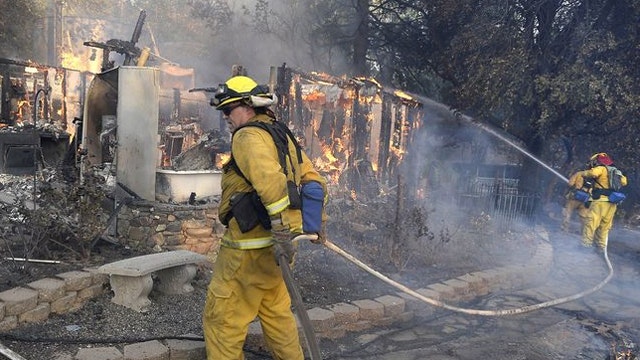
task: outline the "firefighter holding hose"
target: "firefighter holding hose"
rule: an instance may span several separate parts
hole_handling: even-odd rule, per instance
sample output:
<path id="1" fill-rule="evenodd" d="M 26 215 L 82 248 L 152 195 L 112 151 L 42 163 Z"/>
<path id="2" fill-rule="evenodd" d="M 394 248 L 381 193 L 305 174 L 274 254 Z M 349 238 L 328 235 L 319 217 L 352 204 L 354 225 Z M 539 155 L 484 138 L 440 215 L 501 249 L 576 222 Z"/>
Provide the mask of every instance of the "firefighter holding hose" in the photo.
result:
<path id="1" fill-rule="evenodd" d="M 569 232 L 571 219 L 574 212 L 577 212 L 582 229 L 589 213 L 589 209 L 586 205 L 586 201 L 591 191 L 592 186 L 592 182 L 584 179 L 579 172 L 575 172 L 568 180 L 569 191 L 565 194 L 566 202 L 562 211 L 563 219 L 562 218 L 561 230 L 564 232 Z M 581 194 L 587 198 L 581 198 L 578 194 Z"/>
<path id="2" fill-rule="evenodd" d="M 589 209 L 583 225 L 582 236 L 582 245 L 587 248 L 593 247 L 595 241 L 596 249 L 601 252 L 606 249 L 608 242 L 608 234 L 613 224 L 613 219 L 617 209 L 618 200 L 617 197 L 622 195 L 614 187 L 627 186 L 627 178 L 618 171 L 615 167 L 612 158 L 606 153 L 596 153 L 591 156 L 588 163 L 589 169 L 577 172 L 575 175 L 585 180 L 590 180 L 594 183 L 589 201 Z M 612 181 L 615 175 L 618 177 L 617 181 Z M 616 182 L 619 185 L 612 185 Z"/>
<path id="3" fill-rule="evenodd" d="M 266 342 L 275 359 L 304 359 L 294 315 L 291 309 L 291 299 L 275 256 L 276 249 L 284 248 L 291 262 L 294 254 L 293 236 L 303 233 L 300 196 L 298 189 L 308 184 L 315 184 L 326 197 L 326 181 L 314 168 L 308 157 L 299 147 L 284 124 L 278 123 L 273 112 L 269 108 L 276 100 L 267 87 L 246 76 L 234 76 L 218 87 L 211 104 L 223 113 L 232 133 L 231 158 L 224 166 L 221 183 L 222 191 L 218 217 L 226 227 L 214 267 L 203 314 L 203 328 L 208 359 L 243 359 L 243 347 L 249 325 L 257 316 L 260 320 Z M 279 146 L 284 142 L 286 147 Z"/>

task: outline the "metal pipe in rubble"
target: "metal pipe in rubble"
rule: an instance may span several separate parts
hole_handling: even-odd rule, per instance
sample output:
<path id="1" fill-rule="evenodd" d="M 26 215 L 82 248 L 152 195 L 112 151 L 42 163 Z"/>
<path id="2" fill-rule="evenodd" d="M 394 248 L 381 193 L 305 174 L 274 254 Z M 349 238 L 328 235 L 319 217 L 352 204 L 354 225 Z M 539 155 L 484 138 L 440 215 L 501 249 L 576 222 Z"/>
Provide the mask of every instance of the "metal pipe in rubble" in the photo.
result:
<path id="1" fill-rule="evenodd" d="M 368 266 L 327 239 L 323 244 L 328 248 L 384 282 L 418 299 L 431 305 L 447 309 L 456 312 L 474 315 L 487 316 L 500 316 L 521 314 L 557 305 L 579 299 L 601 289 L 613 277 L 613 269 L 606 250 L 604 250 L 604 256 L 609 272 L 606 278 L 594 287 L 576 294 L 532 305 L 517 308 L 497 310 L 487 310 L 463 308 L 450 305 L 445 303 L 425 296 L 391 279 Z M 318 235 L 305 235 L 297 236 L 297 240 L 307 239 L 312 240 L 316 240 Z"/>
<path id="2" fill-rule="evenodd" d="M 150 48 L 148 47 L 144 47 L 141 51 L 141 53 L 136 64 L 136 66 L 142 67 L 146 65 L 146 61 L 147 62 L 150 55 Z"/>

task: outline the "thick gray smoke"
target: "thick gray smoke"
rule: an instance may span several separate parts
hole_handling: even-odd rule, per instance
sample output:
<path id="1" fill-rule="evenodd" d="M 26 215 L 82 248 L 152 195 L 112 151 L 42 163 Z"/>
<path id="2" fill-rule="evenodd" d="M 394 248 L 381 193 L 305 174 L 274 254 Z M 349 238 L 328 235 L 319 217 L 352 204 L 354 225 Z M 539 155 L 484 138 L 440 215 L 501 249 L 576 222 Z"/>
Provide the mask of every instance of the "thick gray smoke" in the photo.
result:
<path id="1" fill-rule="evenodd" d="M 510 241 L 509 236 L 520 232 L 529 233 L 534 226 L 539 197 L 534 194 L 522 194 L 518 186 L 521 175 L 520 170 L 525 157 L 519 151 L 488 133 L 481 128 L 456 116 L 447 106 L 421 97 L 423 114 L 422 126 L 410 147 L 403 167 L 406 179 L 422 197 L 421 205 L 425 208 L 428 216 L 426 225 L 436 239 L 420 238 L 413 246 L 424 249 L 430 247 L 437 251 L 437 256 L 459 261 L 469 257 L 482 263 L 496 261 L 496 252 L 483 253 L 482 249 L 489 249 L 501 241 Z M 527 261 L 526 256 L 517 259 L 517 253 L 501 254 L 503 263 L 519 263 Z M 435 247 L 439 236 L 446 244 Z"/>

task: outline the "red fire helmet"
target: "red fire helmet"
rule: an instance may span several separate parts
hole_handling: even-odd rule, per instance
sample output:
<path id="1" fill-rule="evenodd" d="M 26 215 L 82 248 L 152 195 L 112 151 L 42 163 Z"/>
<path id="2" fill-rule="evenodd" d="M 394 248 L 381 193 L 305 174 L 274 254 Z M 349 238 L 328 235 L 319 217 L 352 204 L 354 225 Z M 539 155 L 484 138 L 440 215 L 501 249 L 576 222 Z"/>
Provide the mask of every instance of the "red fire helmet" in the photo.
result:
<path id="1" fill-rule="evenodd" d="M 593 155 L 592 155 L 590 159 L 590 161 L 595 163 L 599 165 L 609 166 L 613 164 L 613 161 L 611 157 L 606 153 L 597 153 Z"/>

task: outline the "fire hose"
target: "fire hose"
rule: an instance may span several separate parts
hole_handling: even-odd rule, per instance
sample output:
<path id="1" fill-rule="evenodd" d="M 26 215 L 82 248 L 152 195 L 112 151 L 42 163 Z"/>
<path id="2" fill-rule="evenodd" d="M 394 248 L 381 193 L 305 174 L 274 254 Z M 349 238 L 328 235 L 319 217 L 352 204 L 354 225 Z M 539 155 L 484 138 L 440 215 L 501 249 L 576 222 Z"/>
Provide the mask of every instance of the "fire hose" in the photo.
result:
<path id="1" fill-rule="evenodd" d="M 516 308 L 497 310 L 487 310 L 463 308 L 450 305 L 441 301 L 427 297 L 393 280 L 370 267 L 352 255 L 342 249 L 329 240 L 324 240 L 325 247 L 343 257 L 367 272 L 388 284 L 428 304 L 461 313 L 484 316 L 500 316 L 521 314 L 553 306 L 576 300 L 599 290 L 610 281 L 613 276 L 613 268 L 608 257 L 607 249 L 605 248 L 603 254 L 608 270 L 608 274 L 602 281 L 592 288 L 572 295 L 522 307 Z M 302 234 L 294 240 L 317 240 L 317 235 Z"/>
<path id="2" fill-rule="evenodd" d="M 425 296 L 393 280 L 371 268 L 327 239 L 324 244 L 327 248 L 335 252 L 367 272 L 388 284 L 420 300 L 429 304 L 456 312 L 474 315 L 487 316 L 500 316 L 521 314 L 553 306 L 579 299 L 600 289 L 609 282 L 613 275 L 613 269 L 607 254 L 606 247 L 604 251 L 604 256 L 609 272 L 605 279 L 592 288 L 572 295 L 532 305 L 517 308 L 498 310 L 485 310 L 456 307 L 434 299 Z M 312 236 L 311 239 L 316 239 Z"/>

